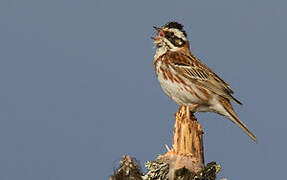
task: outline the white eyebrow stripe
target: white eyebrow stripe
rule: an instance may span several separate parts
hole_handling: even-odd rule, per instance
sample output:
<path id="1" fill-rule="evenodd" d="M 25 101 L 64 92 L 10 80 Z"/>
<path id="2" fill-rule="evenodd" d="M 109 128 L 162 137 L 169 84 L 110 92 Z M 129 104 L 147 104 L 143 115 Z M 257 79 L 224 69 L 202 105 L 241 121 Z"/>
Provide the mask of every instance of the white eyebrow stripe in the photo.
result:
<path id="1" fill-rule="evenodd" d="M 170 30 L 170 31 L 174 32 L 175 36 L 176 36 L 184 40 L 185 42 L 187 40 L 184 34 L 184 33 L 177 29 L 173 28 L 172 28 L 168 30 Z"/>

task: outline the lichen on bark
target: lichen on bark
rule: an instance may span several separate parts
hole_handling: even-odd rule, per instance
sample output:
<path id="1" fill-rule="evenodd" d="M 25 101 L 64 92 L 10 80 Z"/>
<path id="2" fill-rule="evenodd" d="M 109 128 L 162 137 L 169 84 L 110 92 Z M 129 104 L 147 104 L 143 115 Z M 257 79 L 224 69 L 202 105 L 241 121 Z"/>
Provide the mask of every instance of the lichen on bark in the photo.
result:
<path id="1" fill-rule="evenodd" d="M 135 158 L 131 158 L 130 156 L 125 155 L 121 161 L 120 164 L 119 168 L 115 171 L 114 175 L 110 177 L 110 180 L 169 180 L 168 176 L 169 172 L 169 164 L 162 159 L 163 158 L 158 158 L 154 161 L 148 161 L 146 162 L 146 166 L 148 170 L 149 171 L 145 174 L 142 173 L 138 163 Z M 210 162 L 212 163 L 209 163 L 204 167 L 202 171 L 197 174 L 191 171 L 184 167 L 179 169 L 175 170 L 174 175 L 174 179 L 172 180 L 215 180 L 216 178 L 217 173 L 221 170 L 221 166 L 214 162 Z"/>

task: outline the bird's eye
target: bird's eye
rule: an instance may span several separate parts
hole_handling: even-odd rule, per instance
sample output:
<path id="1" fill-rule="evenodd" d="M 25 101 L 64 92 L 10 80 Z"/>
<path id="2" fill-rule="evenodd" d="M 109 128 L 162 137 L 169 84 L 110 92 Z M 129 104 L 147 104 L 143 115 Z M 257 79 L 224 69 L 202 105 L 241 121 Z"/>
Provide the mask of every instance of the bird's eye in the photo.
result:
<path id="1" fill-rule="evenodd" d="M 171 32 L 170 35 L 173 36 L 174 36 L 174 32 Z"/>

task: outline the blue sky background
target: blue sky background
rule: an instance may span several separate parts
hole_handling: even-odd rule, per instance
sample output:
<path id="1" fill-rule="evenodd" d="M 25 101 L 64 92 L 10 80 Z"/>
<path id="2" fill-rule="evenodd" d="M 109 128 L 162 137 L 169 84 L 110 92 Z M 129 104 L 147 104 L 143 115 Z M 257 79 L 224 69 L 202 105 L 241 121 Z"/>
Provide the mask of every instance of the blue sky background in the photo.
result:
<path id="1" fill-rule="evenodd" d="M 235 91 L 235 96 L 244 103 L 243 107 L 235 107 L 240 117 L 258 137 L 259 144 L 255 144 L 237 127 L 225 118 L 212 113 L 198 114 L 198 118 L 205 132 L 204 140 L 206 162 L 216 161 L 222 165 L 223 169 L 219 176 L 234 180 L 251 179 L 284 179 L 286 166 L 286 98 L 287 86 L 286 81 L 287 1 L 281 0 L 200 0 L 171 1 L 167 0 L 149 1 L 73 0 L 0 0 L 0 180 L 90 180 L 107 179 L 112 173 L 122 155 L 127 154 L 137 158 L 143 166 L 145 161 L 155 159 L 157 155 L 165 153 L 164 143 L 171 146 L 174 121 L 173 116 L 178 106 L 163 93 L 156 79 L 152 66 L 154 51 L 151 36 L 155 34 L 152 26 L 164 24 L 168 21 L 175 20 L 184 24 L 191 43 L 191 49 L 199 58 L 230 84 Z"/>

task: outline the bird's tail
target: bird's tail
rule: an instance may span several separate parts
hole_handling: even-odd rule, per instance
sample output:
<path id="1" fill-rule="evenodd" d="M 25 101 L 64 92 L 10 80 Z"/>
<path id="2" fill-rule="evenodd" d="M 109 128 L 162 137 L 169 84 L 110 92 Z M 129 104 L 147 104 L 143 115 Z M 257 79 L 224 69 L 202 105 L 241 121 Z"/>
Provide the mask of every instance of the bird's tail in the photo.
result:
<path id="1" fill-rule="evenodd" d="M 251 139 L 257 143 L 258 143 L 258 142 L 255 135 L 251 132 L 247 126 L 240 120 L 238 116 L 233 109 L 231 104 L 228 100 L 224 99 L 220 100 L 221 103 L 220 103 L 223 107 L 225 111 L 224 113 L 221 112 L 220 114 L 222 114 L 225 116 L 241 128 Z"/>

